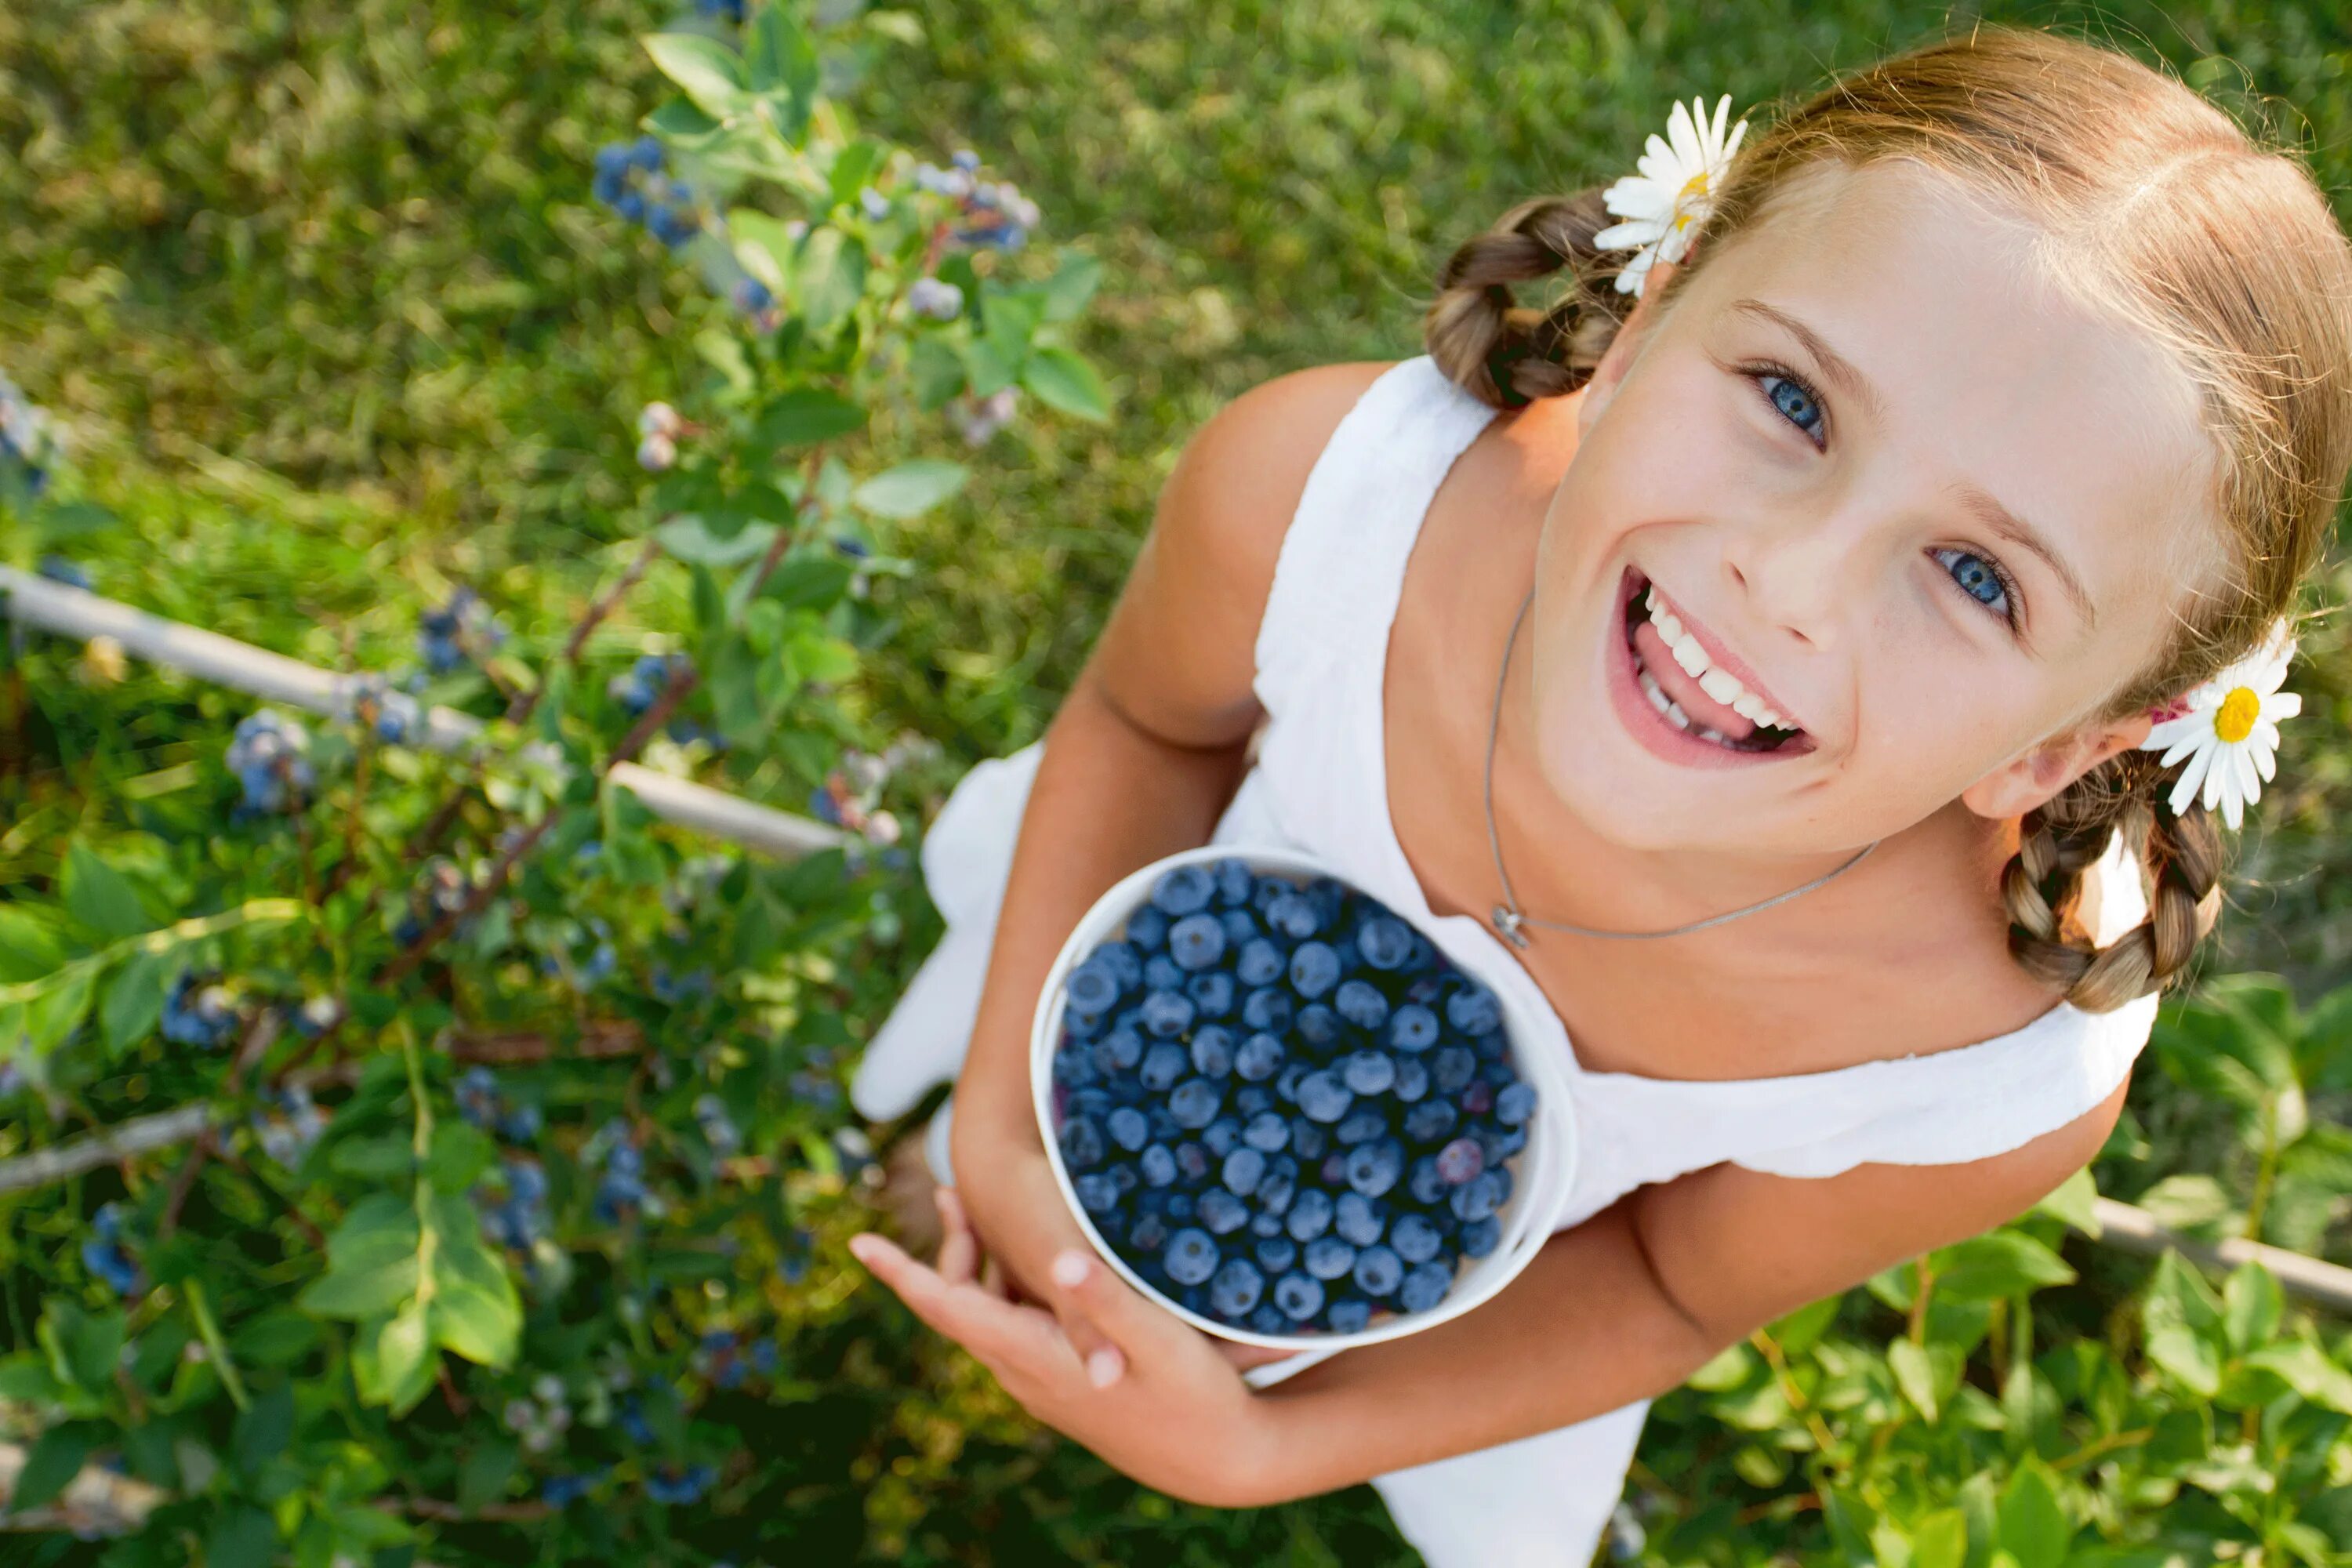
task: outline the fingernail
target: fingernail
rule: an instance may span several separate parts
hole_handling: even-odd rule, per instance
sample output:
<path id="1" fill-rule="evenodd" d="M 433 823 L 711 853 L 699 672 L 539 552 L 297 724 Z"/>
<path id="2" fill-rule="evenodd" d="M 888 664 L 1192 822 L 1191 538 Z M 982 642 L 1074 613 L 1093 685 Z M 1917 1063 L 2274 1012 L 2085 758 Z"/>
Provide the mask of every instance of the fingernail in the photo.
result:
<path id="1" fill-rule="evenodd" d="M 849 1248 L 861 1263 L 871 1266 L 875 1242 L 866 1235 L 862 1233 L 852 1237 L 847 1244 Z"/>
<path id="2" fill-rule="evenodd" d="M 1123 1371 L 1123 1359 L 1117 1350 L 1108 1348 L 1096 1350 L 1089 1357 L 1087 1364 L 1090 1382 L 1098 1389 L 1108 1387 L 1119 1378 Z"/>
<path id="3" fill-rule="evenodd" d="M 1085 1255 L 1075 1250 L 1065 1250 L 1055 1258 L 1051 1270 L 1056 1282 L 1066 1287 L 1074 1287 L 1083 1283 L 1087 1275 L 1088 1263 Z"/>

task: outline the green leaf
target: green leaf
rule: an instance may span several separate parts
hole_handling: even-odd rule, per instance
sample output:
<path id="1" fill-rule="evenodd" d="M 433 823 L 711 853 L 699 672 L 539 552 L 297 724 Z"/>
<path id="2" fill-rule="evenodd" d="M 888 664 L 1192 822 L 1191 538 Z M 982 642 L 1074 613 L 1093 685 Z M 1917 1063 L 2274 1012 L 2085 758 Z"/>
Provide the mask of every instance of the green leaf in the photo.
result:
<path id="1" fill-rule="evenodd" d="M 1843 1298 L 1839 1293 L 1821 1298 L 1783 1316 L 1768 1326 L 1768 1331 L 1787 1356 L 1797 1356 L 1811 1349 L 1835 1319 Z"/>
<path id="2" fill-rule="evenodd" d="M 49 1352 L 51 1369 L 58 1381 L 102 1396 L 112 1387 L 125 1336 L 126 1321 L 119 1310 L 91 1314 L 61 1295 L 50 1297 L 36 1333 Z"/>
<path id="3" fill-rule="evenodd" d="M 1104 277 L 1104 265 L 1097 258 L 1079 252 L 1066 253 L 1055 275 L 1045 285 L 1044 321 L 1055 322 L 1072 320 L 1082 312 Z"/>
<path id="4" fill-rule="evenodd" d="M 63 1384 L 45 1358 L 26 1350 L 0 1361 L 0 1399 L 28 1404 L 53 1401 L 63 1392 Z"/>
<path id="5" fill-rule="evenodd" d="M 957 351 L 935 333 L 927 333 L 916 339 L 909 358 L 908 372 L 919 408 L 931 413 L 946 405 L 963 389 L 966 383 L 966 365 Z"/>
<path id="6" fill-rule="evenodd" d="M 69 950 L 55 916 L 49 910 L 22 904 L 0 903 L 0 984 L 18 984 L 49 974 L 68 962 Z"/>
<path id="7" fill-rule="evenodd" d="M 2224 1331 L 2230 1347 L 2242 1354 L 2268 1342 L 2277 1327 L 2284 1306 L 2282 1290 L 2274 1276 L 2260 1264 L 2248 1263 L 2234 1270 L 2224 1284 Z"/>
<path id="8" fill-rule="evenodd" d="M 777 529 L 772 524 L 746 523 L 741 514 L 731 514 L 738 530 L 730 537 L 720 537 L 708 525 L 710 517 L 729 514 L 684 514 L 658 526 L 654 531 L 668 555 L 686 563 L 721 570 L 759 557 L 772 541 Z"/>
<path id="9" fill-rule="evenodd" d="M 772 402 L 758 422 L 754 440 L 762 447 L 804 446 L 846 435 L 864 427 L 869 412 L 862 405 L 828 389 L 805 385 L 788 392 Z"/>
<path id="10" fill-rule="evenodd" d="M 2100 1236 L 2102 1227 L 2096 1217 L 2095 1205 L 2099 1192 L 2089 1166 L 2078 1170 L 2035 1205 L 2032 1212 L 2051 1215 L 2082 1234 L 2095 1239 Z"/>
<path id="11" fill-rule="evenodd" d="M 688 150 L 695 150 L 711 139 L 720 129 L 719 122 L 698 108 L 687 98 L 672 98 L 644 117 L 643 127 L 663 140 Z"/>
<path id="12" fill-rule="evenodd" d="M 252 1505 L 236 1505 L 216 1514 L 205 1547 L 205 1568 L 267 1568 L 276 1554 L 279 1535 L 270 1513 Z"/>
<path id="13" fill-rule="evenodd" d="M 823 338 L 850 315 L 863 295 L 866 272 L 866 258 L 864 249 L 848 239 L 839 228 L 818 226 L 808 235 L 802 255 L 800 308 L 807 331 L 814 337 Z"/>
<path id="14" fill-rule="evenodd" d="M 1756 1354 L 1745 1343 L 1736 1342 L 1724 1348 L 1686 1380 L 1688 1384 L 1704 1392 L 1724 1392 L 1738 1387 L 1745 1382 L 1756 1362 Z"/>
<path id="15" fill-rule="evenodd" d="M 727 626 L 726 599 L 713 574 L 702 565 L 689 567 L 693 616 L 696 628 L 706 637 L 715 636 Z"/>
<path id="16" fill-rule="evenodd" d="M 774 216 L 752 208 L 734 208 L 728 214 L 728 230 L 736 258 L 746 269 L 780 297 L 789 296 L 801 242 Z"/>
<path id="17" fill-rule="evenodd" d="M 1042 321 L 1046 300 L 1039 294 L 1026 290 L 1013 291 L 992 288 L 982 292 L 981 311 L 986 343 L 1009 365 L 1019 368 L 1030 356 L 1033 339 Z"/>
<path id="18" fill-rule="evenodd" d="M 46 1505 L 60 1494 L 80 1471 L 101 1430 L 95 1423 L 74 1422 L 48 1428 L 40 1435 L 26 1457 L 9 1502 L 9 1512 L 21 1512 Z"/>
<path id="19" fill-rule="evenodd" d="M 2018 1230 L 2004 1229 L 1959 1243 L 1937 1255 L 1934 1289 L 1956 1300 L 1991 1300 L 2026 1294 L 2037 1289 L 2070 1283 L 2076 1278 L 2075 1271 L 2050 1248 Z"/>
<path id="20" fill-rule="evenodd" d="M 85 501 L 50 503 L 40 508 L 32 520 L 34 529 L 45 543 L 51 544 L 88 536 L 110 530 L 119 524 L 117 515 L 105 507 Z"/>
<path id="21" fill-rule="evenodd" d="M 1888 1345 L 1886 1355 L 1889 1368 L 1902 1394 L 1928 1422 L 1937 1421 L 1938 1414 L 1934 1369 L 1926 1347 L 1908 1339 L 1897 1339 Z"/>
<path id="22" fill-rule="evenodd" d="M 502 1368 L 511 1364 L 518 1346 L 521 1321 L 520 1305 L 509 1288 L 503 1299 L 466 1281 L 447 1286 L 436 1292 L 430 1304 L 432 1335 L 436 1342 L 461 1357 L 483 1365 Z"/>
<path id="23" fill-rule="evenodd" d="M 969 479 L 970 471 L 964 465 L 941 459 L 916 459 L 902 463 L 859 484 L 852 493 L 852 503 L 870 514 L 893 519 L 916 517 L 954 495 Z"/>
<path id="24" fill-rule="evenodd" d="M 1959 1508 L 1947 1508 L 1926 1514 L 1910 1527 L 1911 1568 L 1965 1568 L 1969 1542 L 1967 1518 Z"/>
<path id="25" fill-rule="evenodd" d="M 298 1304 L 320 1316 L 365 1321 L 388 1313 L 415 1295 L 419 1280 L 421 1233 L 414 1207 L 402 1198 L 377 1193 L 356 1204 L 330 1241 L 330 1271 L 301 1292 Z"/>
<path id="26" fill-rule="evenodd" d="M 1999 1510 L 2000 1548 L 2013 1555 L 2021 1568 L 2058 1568 L 2064 1561 L 2072 1533 L 2050 1473 L 2037 1463 L 2029 1462 L 2015 1471 L 2003 1493 Z"/>
<path id="27" fill-rule="evenodd" d="M 2298 1063 L 2309 1087 L 2315 1089 L 2352 1089 L 2352 984 L 2345 984 L 2323 995 L 2309 1010 L 2296 1048 Z"/>
<path id="28" fill-rule="evenodd" d="M 69 912 L 84 926 L 108 939 L 118 940 L 145 932 L 151 925 L 131 881 L 100 858 L 84 843 L 77 839 L 69 847 L 61 875 L 63 900 Z"/>
<path id="29" fill-rule="evenodd" d="M 93 1002 L 97 971 L 88 966 L 79 966 L 66 973 L 65 978 L 25 1005 L 17 1028 L 31 1054 L 43 1058 L 64 1043 L 83 1022 Z"/>
<path id="30" fill-rule="evenodd" d="M 409 1301 L 383 1325 L 375 1342 L 377 1385 L 382 1394 L 382 1403 L 396 1414 L 404 1414 L 421 1399 L 433 1382 L 434 1353 L 427 1309 L 421 1303 Z"/>
<path id="31" fill-rule="evenodd" d="M 695 34 L 654 34 L 641 40 L 658 68 L 682 89 L 699 110 L 721 121 L 746 109 L 750 100 L 740 59 L 734 52 L 710 37 Z"/>
<path id="32" fill-rule="evenodd" d="M 2146 1347 L 2149 1359 L 2200 1397 L 2211 1398 L 2221 1386 L 2221 1362 L 2215 1347 L 2190 1327 L 2177 1321 L 2150 1326 L 2146 1336 Z"/>
<path id="33" fill-rule="evenodd" d="M 139 951 L 117 969 L 106 988 L 100 1013 L 104 1038 L 110 1052 L 117 1054 L 143 1039 L 156 1027 L 178 960 L 170 954 Z"/>
<path id="34" fill-rule="evenodd" d="M 294 1311 L 281 1310 L 264 1312 L 243 1323 L 228 1340 L 238 1363 L 269 1366 L 285 1366 L 301 1359 L 320 1342 L 323 1334 L 316 1320 Z"/>
<path id="35" fill-rule="evenodd" d="M 367 1139 L 352 1138 L 335 1142 L 328 1158 L 329 1168 L 336 1173 L 371 1181 L 383 1181 L 412 1174 L 415 1165 L 413 1138 L 404 1132 L 382 1134 Z"/>
<path id="36" fill-rule="evenodd" d="M 2274 1345 L 2255 1351 L 2244 1358 L 2246 1364 L 2274 1373 L 2305 1400 L 2340 1413 L 2352 1414 L 2352 1375 L 2326 1354 L 2319 1347 L 2305 1340 L 2287 1344 Z"/>
<path id="37" fill-rule="evenodd" d="M 457 1500 L 460 1509 L 470 1512 L 503 1499 L 519 1465 L 520 1450 L 517 1443 L 495 1435 L 480 1442 L 467 1453 L 458 1471 Z"/>
<path id="38" fill-rule="evenodd" d="M 425 1173 L 436 1186 L 456 1189 L 465 1188 L 497 1159 L 497 1145 L 487 1133 L 465 1121 L 442 1121 L 435 1126 Z"/>
<path id="39" fill-rule="evenodd" d="M 974 339 L 959 346 L 963 362 L 970 395 L 976 399 L 985 399 L 1015 382 L 1018 362 L 1008 359 L 986 341 Z"/>
<path id="40" fill-rule="evenodd" d="M 291 1382 L 283 1381 L 256 1394 L 250 1405 L 236 1420 L 232 1458 L 238 1469 L 249 1478 L 257 1476 L 269 1462 L 286 1454 L 294 1434 L 296 1405 Z"/>
<path id="41" fill-rule="evenodd" d="M 1108 421 L 1110 407 L 1108 388 L 1093 367 L 1075 353 L 1056 345 L 1039 348 L 1023 363 L 1019 377 L 1024 386 L 1049 406 L 1080 418 L 1097 423 Z"/>
<path id="42" fill-rule="evenodd" d="M 803 101 L 814 96 L 819 81 L 819 59 L 812 40 L 786 5 L 772 3 L 761 8 L 745 29 L 745 46 L 749 84 L 754 90 L 766 91 L 782 89 Z"/>
<path id="43" fill-rule="evenodd" d="M 2209 1233 L 2231 1215 L 2235 1205 L 2228 1192 L 2213 1175 L 2183 1173 L 2162 1179 L 2139 1195 L 2136 1204 L 2164 1227 L 2185 1233 Z"/>
<path id="44" fill-rule="evenodd" d="M 855 573 L 854 563 L 835 554 L 805 553 L 790 557 L 781 563 L 761 589 L 761 599 L 774 601 L 787 610 L 824 611 L 839 600 Z"/>

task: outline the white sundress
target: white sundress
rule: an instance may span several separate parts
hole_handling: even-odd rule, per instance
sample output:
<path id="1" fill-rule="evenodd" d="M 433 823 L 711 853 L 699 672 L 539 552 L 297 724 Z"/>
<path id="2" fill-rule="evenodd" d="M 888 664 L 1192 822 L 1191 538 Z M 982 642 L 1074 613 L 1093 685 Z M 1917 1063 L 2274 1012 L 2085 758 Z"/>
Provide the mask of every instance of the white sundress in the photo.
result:
<path id="1" fill-rule="evenodd" d="M 1721 1081 L 1675 1080 L 1581 1068 L 1558 1015 L 1507 946 L 1477 917 L 1433 915 L 1392 828 L 1382 740 L 1384 662 L 1409 554 L 1441 480 L 1496 412 L 1450 381 L 1424 353 L 1383 371 L 1337 426 L 1313 468 L 1283 543 L 1255 647 L 1255 691 L 1266 713 L 1252 765 L 1213 833 L 1212 843 L 1288 845 L 1311 854 L 1417 925 L 1462 969 L 1523 1003 L 1564 1068 L 1581 1149 L 1559 1230 L 1577 1225 L 1633 1189 L 1726 1162 L 1789 1177 L 1828 1177 L 1866 1162 L 1924 1164 L 1969 1162 L 2013 1149 L 2087 1112 L 2121 1083 L 2148 1037 L 2158 1002 L 2153 994 L 2101 1015 L 2062 1003 L 2016 1031 L 1961 1047 L 1798 1075 Z M 1650 1403 L 1645 1399 L 1552 1431 L 1374 1478 L 1397 1527 L 1433 1568 L 1554 1568 L 1589 1563 L 1617 1499 Z M 920 848 L 927 885 L 949 928 L 870 1045 L 851 1089 L 854 1106 L 873 1121 L 904 1116 L 934 1084 L 955 1078 L 969 1043 L 1021 819 L 1043 742 L 972 767 L 952 792 Z M 2146 895 L 2116 837 L 2093 871 L 2100 885 L 2096 941 L 2109 942 L 2146 917 Z M 931 1121 L 926 1144 L 934 1172 L 949 1181 L 946 1109 Z M 1335 1352 L 1309 1352 L 1250 1374 L 1261 1385 Z"/>

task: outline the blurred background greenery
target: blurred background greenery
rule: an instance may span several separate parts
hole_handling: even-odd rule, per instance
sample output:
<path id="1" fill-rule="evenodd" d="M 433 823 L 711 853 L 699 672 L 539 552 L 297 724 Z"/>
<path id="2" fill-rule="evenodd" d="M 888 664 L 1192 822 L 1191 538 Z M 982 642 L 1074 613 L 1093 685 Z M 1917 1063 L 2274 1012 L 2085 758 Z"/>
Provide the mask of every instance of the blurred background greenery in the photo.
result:
<path id="1" fill-rule="evenodd" d="M 560 625 L 645 527 L 633 419 L 699 374 L 677 309 L 695 285 L 589 203 L 588 157 L 660 97 L 637 37 L 671 14 L 656 0 L 593 0 L 541 7 L 402 0 L 289 6 L 253 0 L 11 0 L 0 20 L 0 367 L 69 425 L 94 492 L 137 524 L 92 563 L 100 591 L 327 665 L 406 646 L 418 607 L 470 581 L 519 624 Z M 1109 426 L 1015 424 L 995 437 L 965 495 L 886 542 L 919 569 L 872 585 L 894 622 L 856 693 L 877 726 L 933 735 L 959 763 L 1005 752 L 1038 733 L 1076 670 L 1125 574 L 1177 450 L 1212 409 L 1266 377 L 1320 362 L 1409 356 L 1438 262 L 1517 199 L 1614 179 L 1677 97 L 1722 94 L 1759 118 L 1847 68 L 1981 16 L 2084 31 L 2166 67 L 2305 153 L 2343 211 L 2352 163 L 2352 21 L 2338 5 L 2251 0 L 1942 7 L 1853 0 L 1540 0 L 1061 1 L 1049 5 L 940 0 L 898 10 L 846 100 L 878 131 L 940 159 L 969 144 L 1042 205 L 1047 237 L 1082 237 L 1108 269 L 1082 347 L 1110 372 L 1119 411 Z M 1007 1418 L 972 1433 L 952 1479 L 919 1458 L 929 1528 L 992 1541 L 1000 1563 L 1060 1560 L 1408 1562 L 1368 1492 L 1240 1520 L 1172 1508 Z M 2336 616 L 2297 675 L 2307 712 L 2248 832 L 2212 969 L 2282 971 L 2307 995 L 2352 969 L 2350 640 Z M 656 598 L 632 611 L 654 626 L 684 612 Z M 2327 602 L 2352 595 L 2339 549 Z M 158 731 L 158 766 L 184 742 Z"/>

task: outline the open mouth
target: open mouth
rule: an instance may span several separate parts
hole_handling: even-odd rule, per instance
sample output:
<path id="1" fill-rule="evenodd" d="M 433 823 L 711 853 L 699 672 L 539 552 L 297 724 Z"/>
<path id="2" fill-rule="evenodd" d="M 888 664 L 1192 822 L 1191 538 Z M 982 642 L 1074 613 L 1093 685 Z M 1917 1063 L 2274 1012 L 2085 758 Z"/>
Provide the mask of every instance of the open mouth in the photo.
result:
<path id="1" fill-rule="evenodd" d="M 1717 668 L 1702 646 L 1673 618 L 1671 611 L 1654 598 L 1649 581 L 1639 572 L 1629 568 L 1621 584 L 1623 638 L 1631 658 L 1633 679 L 1643 700 L 1664 726 L 1675 734 L 1727 753 L 1798 755 L 1814 750 L 1810 735 L 1768 706 L 1727 670 Z"/>

